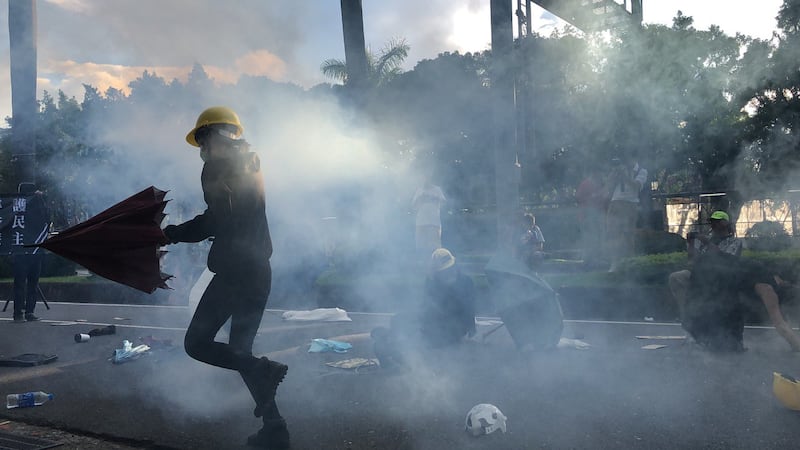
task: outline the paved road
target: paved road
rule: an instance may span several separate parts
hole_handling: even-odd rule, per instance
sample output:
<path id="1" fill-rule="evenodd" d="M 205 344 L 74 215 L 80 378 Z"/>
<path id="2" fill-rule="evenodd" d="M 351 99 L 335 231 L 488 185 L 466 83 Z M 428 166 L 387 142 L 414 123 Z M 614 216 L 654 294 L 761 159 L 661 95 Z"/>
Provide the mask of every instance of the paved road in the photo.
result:
<path id="1" fill-rule="evenodd" d="M 291 368 L 277 399 L 292 433 L 294 449 L 448 449 L 621 448 L 796 448 L 800 434 L 800 413 L 785 410 L 771 395 L 772 371 L 800 375 L 800 355 L 792 353 L 772 329 L 747 328 L 745 354 L 713 355 L 677 340 L 636 339 L 642 335 L 683 335 L 676 324 L 568 321 L 564 337 L 578 337 L 592 346 L 586 350 L 568 348 L 526 356 L 516 352 L 503 328 L 484 341 L 466 343 L 460 349 L 420 355 L 409 372 L 362 371 L 355 372 L 327 367 L 325 363 L 353 357 L 372 357 L 368 331 L 389 321 L 387 315 L 350 313 L 351 322 L 303 323 L 282 321 L 281 311 L 267 310 L 253 351 L 287 362 Z M 58 354 L 58 362 L 34 368 L 0 368 L 1 393 L 41 390 L 54 393 L 57 398 L 42 407 L 0 411 L 0 418 L 96 436 L 151 448 L 241 449 L 246 436 L 261 425 L 251 414 L 253 404 L 236 373 L 205 366 L 186 357 L 180 345 L 190 315 L 185 307 L 169 307 L 52 303 L 50 311 L 41 310 L 43 322 L 19 324 L 0 318 L 0 355 L 9 356 L 25 353 Z M 508 432 L 474 439 L 463 431 L 464 415 L 476 403 L 493 403 L 508 416 Z M 177 344 L 171 349 L 156 350 L 136 361 L 114 366 L 108 359 L 124 338 L 136 343 L 147 335 Z M 318 337 L 350 341 L 355 348 L 345 354 L 307 352 L 309 340 Z M 117 335 L 93 337 L 88 343 L 75 343 L 72 335 L 112 323 L 118 326 Z M 659 350 L 641 349 L 646 344 L 667 344 Z M 494 327 L 487 320 L 479 329 L 484 332 Z"/>

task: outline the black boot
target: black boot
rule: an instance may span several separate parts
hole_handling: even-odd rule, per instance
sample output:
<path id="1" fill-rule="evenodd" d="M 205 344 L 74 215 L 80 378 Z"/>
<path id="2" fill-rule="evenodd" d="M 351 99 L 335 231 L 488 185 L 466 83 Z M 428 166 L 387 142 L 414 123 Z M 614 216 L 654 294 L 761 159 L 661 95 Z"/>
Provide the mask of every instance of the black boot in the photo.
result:
<path id="1" fill-rule="evenodd" d="M 266 407 L 275 401 L 274 400 L 278 386 L 282 381 L 288 371 L 288 366 L 275 361 L 262 357 L 255 362 L 252 367 L 245 371 L 241 371 L 241 375 L 252 395 L 256 403 L 254 414 L 257 417 L 261 417 Z"/>
<path id="2" fill-rule="evenodd" d="M 279 449 L 284 450 L 290 448 L 290 439 L 288 429 L 284 420 L 282 418 L 278 419 L 265 420 L 262 428 L 256 433 L 247 438 L 247 444 L 254 447 L 275 450 Z"/>

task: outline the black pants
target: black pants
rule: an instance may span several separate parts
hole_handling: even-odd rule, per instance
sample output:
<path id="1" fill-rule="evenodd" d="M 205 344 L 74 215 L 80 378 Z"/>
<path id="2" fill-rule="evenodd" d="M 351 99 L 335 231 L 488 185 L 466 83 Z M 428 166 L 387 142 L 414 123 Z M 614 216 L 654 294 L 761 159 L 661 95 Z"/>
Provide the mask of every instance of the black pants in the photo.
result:
<path id="1" fill-rule="evenodd" d="M 14 255 L 12 260 L 14 280 L 13 290 L 14 294 L 14 316 L 18 317 L 24 314 L 33 314 L 36 305 L 38 293 L 38 285 L 41 272 L 42 258 L 42 253 L 38 252 L 33 254 Z"/>
<path id="2" fill-rule="evenodd" d="M 252 354 L 252 346 L 264 312 L 271 287 L 271 269 L 258 274 L 246 275 L 216 274 L 202 296 L 186 333 L 184 344 L 187 354 L 197 360 L 219 367 L 240 371 L 246 370 L 252 366 L 256 359 Z M 219 330 L 230 317 L 231 329 L 228 343 L 216 342 L 214 338 Z"/>

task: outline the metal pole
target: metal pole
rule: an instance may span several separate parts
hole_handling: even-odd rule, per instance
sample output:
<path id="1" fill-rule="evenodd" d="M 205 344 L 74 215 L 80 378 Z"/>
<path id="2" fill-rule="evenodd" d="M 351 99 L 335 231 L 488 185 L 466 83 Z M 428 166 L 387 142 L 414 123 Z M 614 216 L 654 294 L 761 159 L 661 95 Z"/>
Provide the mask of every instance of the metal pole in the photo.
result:
<path id="1" fill-rule="evenodd" d="M 516 176 L 516 154 L 514 146 L 515 128 L 514 78 L 512 54 L 513 46 L 513 12 L 512 0 L 491 0 L 490 6 L 491 14 L 491 71 L 492 107 L 494 130 L 495 179 L 497 214 L 497 252 L 510 253 L 513 233 L 514 215 L 519 209 L 519 182 Z"/>

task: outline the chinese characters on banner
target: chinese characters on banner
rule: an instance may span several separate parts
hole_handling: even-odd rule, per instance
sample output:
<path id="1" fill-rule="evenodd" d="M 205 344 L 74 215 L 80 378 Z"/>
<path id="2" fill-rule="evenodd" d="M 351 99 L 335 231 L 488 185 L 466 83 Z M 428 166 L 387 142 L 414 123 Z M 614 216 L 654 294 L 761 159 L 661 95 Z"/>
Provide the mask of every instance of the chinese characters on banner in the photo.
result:
<path id="1" fill-rule="evenodd" d="M 2 194 L 0 198 L 0 255 L 29 254 L 40 252 L 39 247 L 24 247 L 24 245 L 36 244 L 44 241 L 48 234 L 49 228 L 49 220 L 44 201 L 41 195 Z"/>

